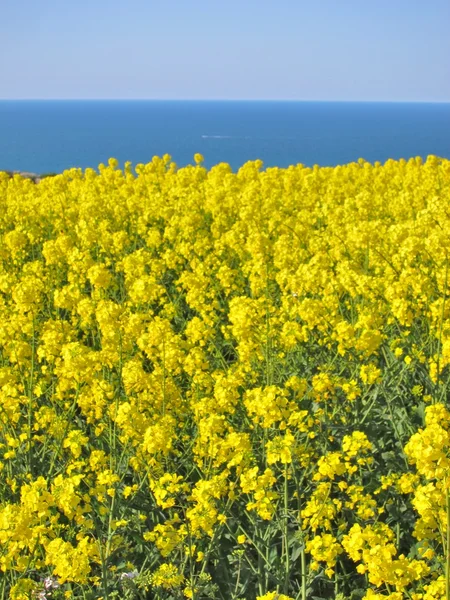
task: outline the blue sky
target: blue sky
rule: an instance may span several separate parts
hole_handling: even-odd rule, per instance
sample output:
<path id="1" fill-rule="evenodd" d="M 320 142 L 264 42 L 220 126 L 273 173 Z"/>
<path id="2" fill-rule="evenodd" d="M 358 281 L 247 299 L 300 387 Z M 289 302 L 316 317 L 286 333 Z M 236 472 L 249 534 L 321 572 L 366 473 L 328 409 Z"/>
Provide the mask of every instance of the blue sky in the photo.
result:
<path id="1" fill-rule="evenodd" d="M 450 0 L 172 0 L 168 2 L 147 0 L 5 0 L 1 7 L 0 34 L 0 98 L 58 98 L 259 99 L 399 101 L 450 101 Z"/>

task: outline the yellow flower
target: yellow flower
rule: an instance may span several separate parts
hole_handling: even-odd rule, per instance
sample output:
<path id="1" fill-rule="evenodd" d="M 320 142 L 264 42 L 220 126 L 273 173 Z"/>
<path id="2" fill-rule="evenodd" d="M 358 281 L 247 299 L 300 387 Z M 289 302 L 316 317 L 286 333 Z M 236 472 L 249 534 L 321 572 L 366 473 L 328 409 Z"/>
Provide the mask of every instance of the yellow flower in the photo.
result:
<path id="1" fill-rule="evenodd" d="M 178 587 L 182 584 L 184 580 L 184 576 L 179 572 L 176 566 L 171 563 L 163 563 L 152 575 L 151 580 L 153 586 L 158 587 L 162 587 L 163 589 L 170 590 L 174 589 Z"/>
<path id="2" fill-rule="evenodd" d="M 89 438 L 83 434 L 82 430 L 72 430 L 65 439 L 63 443 L 63 448 L 68 448 L 74 457 L 78 459 L 81 454 L 82 448 L 88 444 Z"/>
<path id="3" fill-rule="evenodd" d="M 269 592 L 261 596 L 257 596 L 257 600 L 294 600 L 293 598 L 284 594 L 281 594 L 277 592 Z"/>

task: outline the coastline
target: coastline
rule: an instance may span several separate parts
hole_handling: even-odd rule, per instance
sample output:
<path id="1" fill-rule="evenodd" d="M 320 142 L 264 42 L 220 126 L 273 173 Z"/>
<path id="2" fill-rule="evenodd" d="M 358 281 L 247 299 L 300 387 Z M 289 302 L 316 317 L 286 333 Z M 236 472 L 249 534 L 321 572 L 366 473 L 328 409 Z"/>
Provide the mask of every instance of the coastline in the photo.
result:
<path id="1" fill-rule="evenodd" d="M 58 173 L 46 173 L 40 174 L 32 172 L 21 171 L 15 170 L 14 171 L 8 170 L 0 170 L 0 173 L 6 173 L 11 178 L 17 175 L 31 180 L 35 183 L 39 183 L 42 179 L 54 176 Z"/>

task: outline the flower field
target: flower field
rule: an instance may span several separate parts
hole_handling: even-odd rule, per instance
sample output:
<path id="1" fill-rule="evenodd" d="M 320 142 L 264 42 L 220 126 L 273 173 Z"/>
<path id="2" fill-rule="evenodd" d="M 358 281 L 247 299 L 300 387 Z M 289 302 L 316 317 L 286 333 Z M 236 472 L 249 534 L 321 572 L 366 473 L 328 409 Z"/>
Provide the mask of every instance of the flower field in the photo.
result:
<path id="1" fill-rule="evenodd" d="M 370 164 L 362 160 L 336 168 L 295 166 L 262 170 L 261 161 L 247 162 L 235 174 L 226 163 L 206 170 L 198 154 L 193 165 L 179 169 L 168 156 L 121 170 L 114 158 L 97 171 L 73 169 L 39 183 L 0 172 L 0 600 L 94 599 L 349 600 L 442 600 L 450 596 L 450 254 L 450 161 L 433 157 Z"/>

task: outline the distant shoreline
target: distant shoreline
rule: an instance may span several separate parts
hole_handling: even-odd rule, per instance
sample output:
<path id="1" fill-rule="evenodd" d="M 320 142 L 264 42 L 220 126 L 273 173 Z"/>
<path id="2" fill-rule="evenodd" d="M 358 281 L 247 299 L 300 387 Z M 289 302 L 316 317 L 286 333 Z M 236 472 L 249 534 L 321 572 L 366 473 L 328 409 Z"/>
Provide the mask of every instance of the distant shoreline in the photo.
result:
<path id="1" fill-rule="evenodd" d="M 46 173 L 40 174 L 32 172 L 20 171 L 4 170 L 0 170 L 0 173 L 4 173 L 8 174 L 11 178 L 15 175 L 19 175 L 24 178 L 32 180 L 35 183 L 39 183 L 43 179 L 48 177 L 52 177 L 57 175 L 57 173 Z"/>

